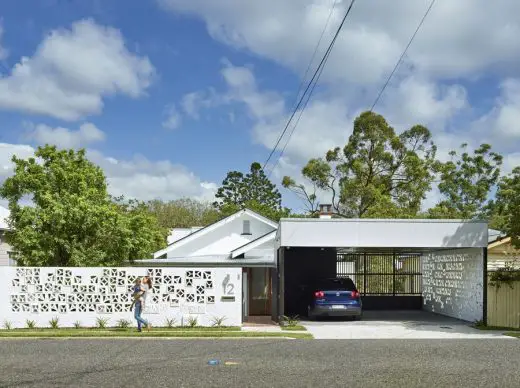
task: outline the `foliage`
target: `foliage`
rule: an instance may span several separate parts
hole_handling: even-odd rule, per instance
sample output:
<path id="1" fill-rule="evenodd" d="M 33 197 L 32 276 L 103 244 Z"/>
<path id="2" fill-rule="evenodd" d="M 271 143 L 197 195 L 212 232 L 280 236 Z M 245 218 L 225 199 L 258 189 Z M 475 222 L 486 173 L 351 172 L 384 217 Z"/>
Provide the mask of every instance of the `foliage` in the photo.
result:
<path id="1" fill-rule="evenodd" d="M 105 329 L 107 327 L 109 320 L 108 318 L 97 318 L 96 321 L 96 327 L 99 329 Z"/>
<path id="2" fill-rule="evenodd" d="M 495 199 L 489 206 L 492 220 L 495 228 L 500 230 L 510 236 L 512 244 L 516 249 L 520 248 L 520 167 L 515 167 L 511 174 L 503 177 L 499 182 Z"/>
<path id="3" fill-rule="evenodd" d="M 59 328 L 59 318 L 57 317 L 53 317 L 49 322 L 49 326 L 53 329 L 55 329 Z"/>
<path id="4" fill-rule="evenodd" d="M 174 318 L 166 318 L 165 323 L 167 328 L 172 328 L 174 327 L 176 323 L 176 319 Z"/>
<path id="5" fill-rule="evenodd" d="M 4 329 L 9 330 L 11 330 L 13 326 L 12 323 L 12 322 L 5 320 L 3 324 Z"/>
<path id="6" fill-rule="evenodd" d="M 147 205 L 151 213 L 155 215 L 160 226 L 167 229 L 178 228 L 184 228 L 196 226 L 204 227 L 217 221 L 222 217 L 219 211 L 213 207 L 211 203 L 201 202 L 193 199 L 183 198 L 176 200 L 167 202 L 163 202 L 159 200 L 149 201 Z"/>
<path id="7" fill-rule="evenodd" d="M 502 156 L 497 153 L 491 151 L 491 145 L 483 144 L 470 155 L 466 150 L 468 144 L 461 144 L 462 152 L 459 156 L 455 150 L 450 152 L 451 160 L 445 163 L 436 163 L 436 170 L 440 175 L 439 190 L 444 199 L 428 212 L 431 218 L 456 218 L 471 219 L 481 216 L 485 211 L 491 191 L 497 183 L 500 176 L 500 167 L 502 163 Z"/>
<path id="8" fill-rule="evenodd" d="M 316 191 L 321 190 L 330 193 L 335 214 L 347 217 L 357 217 L 406 218 L 415 216 L 420 209 L 421 203 L 431 186 L 436 149 L 431 139 L 430 131 L 422 126 L 416 125 L 398 135 L 382 116 L 371 112 L 363 112 L 354 122 L 353 132 L 343 150 L 338 147 L 327 152 L 325 158 L 311 159 L 301 172 L 313 189 L 307 189 L 307 185 L 300 183 L 289 177 L 283 179 L 283 185 L 305 199 L 309 212 L 316 212 Z"/>
<path id="9" fill-rule="evenodd" d="M 511 288 L 513 288 L 513 283 L 520 282 L 520 271 L 515 263 L 506 263 L 505 266 L 494 271 L 490 272 L 489 283 L 492 287 L 500 288 L 502 284 L 507 284 Z"/>
<path id="10" fill-rule="evenodd" d="M 212 320 L 212 326 L 215 327 L 222 327 L 224 322 L 227 318 L 224 316 L 220 317 L 213 317 Z"/>
<path id="11" fill-rule="evenodd" d="M 248 208 L 270 219 L 277 221 L 282 217 L 287 217 L 289 213 L 288 209 L 282 207 L 281 200 L 281 195 L 277 188 L 268 178 L 259 163 L 251 163 L 250 172 L 245 175 L 238 171 L 232 171 L 228 173 L 221 186 L 218 190 L 215 196 L 217 200 L 212 205 L 221 212 L 224 217 L 234 213 L 243 208 Z"/>
<path id="12" fill-rule="evenodd" d="M 75 321 L 73 325 L 75 329 L 80 329 L 81 327 L 81 322 L 79 321 Z"/>
<path id="13" fill-rule="evenodd" d="M 29 329 L 34 329 L 36 326 L 36 322 L 33 320 L 31 320 L 27 319 L 26 322 L 26 327 Z"/>
<path id="14" fill-rule="evenodd" d="M 198 321 L 197 317 L 192 317 L 191 315 L 189 318 L 188 316 L 187 324 L 188 322 L 187 326 L 193 328 L 197 326 L 198 325 Z"/>
<path id="15" fill-rule="evenodd" d="M 125 319 L 119 319 L 117 323 L 117 327 L 121 329 L 125 329 L 131 326 L 131 322 Z"/>
<path id="16" fill-rule="evenodd" d="M 37 149 L 34 157 L 24 160 L 14 156 L 12 160 L 15 166 L 14 175 L 6 179 L 0 190 L 0 197 L 8 199 L 11 213 L 9 221 L 12 230 L 7 235 L 8 240 L 18 255 L 18 264 L 28 266 L 114 266 L 133 259 L 148 257 L 165 243 L 166 231 L 160 231 L 151 216 L 145 213 L 142 205 L 134 203 L 125 204 L 114 202 L 108 194 L 106 179 L 101 169 L 86 158 L 84 150 L 58 150 L 53 146 L 46 145 Z M 22 201 L 28 199 L 32 202 L 31 206 L 23 206 Z M 163 238 L 159 245 L 159 236 L 162 232 Z"/>

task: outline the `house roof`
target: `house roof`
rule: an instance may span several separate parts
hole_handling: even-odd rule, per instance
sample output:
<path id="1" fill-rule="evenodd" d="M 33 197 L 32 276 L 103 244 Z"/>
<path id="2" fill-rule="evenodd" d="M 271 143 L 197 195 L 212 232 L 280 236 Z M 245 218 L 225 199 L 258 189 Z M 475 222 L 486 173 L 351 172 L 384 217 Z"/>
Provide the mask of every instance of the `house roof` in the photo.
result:
<path id="1" fill-rule="evenodd" d="M 196 266 L 198 267 L 211 266 L 242 267 L 246 266 L 275 266 L 274 258 L 272 257 L 251 258 L 243 259 L 231 259 L 227 256 L 219 255 L 210 255 L 206 256 L 177 257 L 164 259 L 151 259 L 135 260 L 131 265 L 140 266 Z"/>
<path id="2" fill-rule="evenodd" d="M 9 218 L 10 214 L 9 210 L 4 207 L 0 206 L 0 229 L 9 229 L 9 227 L 7 223 L 7 219 Z"/>
<path id="3" fill-rule="evenodd" d="M 276 229 L 247 243 L 242 246 L 235 249 L 235 250 L 231 251 L 231 258 L 235 258 L 267 242 L 275 239 L 276 235 Z"/>
<path id="4" fill-rule="evenodd" d="M 501 239 L 508 236 L 505 233 L 498 230 L 492 229 L 488 229 L 488 243 L 491 243 Z"/>
<path id="5" fill-rule="evenodd" d="M 275 222 L 249 209 L 243 209 L 223 219 L 213 223 L 186 236 L 178 240 L 171 243 L 165 248 L 155 253 L 153 256 L 158 257 L 163 255 L 176 246 L 180 246 L 212 231 L 227 223 L 232 221 L 240 217 L 241 215 L 246 214 L 252 217 L 257 219 L 262 222 L 271 226 L 276 229 L 278 228 L 278 224 Z"/>

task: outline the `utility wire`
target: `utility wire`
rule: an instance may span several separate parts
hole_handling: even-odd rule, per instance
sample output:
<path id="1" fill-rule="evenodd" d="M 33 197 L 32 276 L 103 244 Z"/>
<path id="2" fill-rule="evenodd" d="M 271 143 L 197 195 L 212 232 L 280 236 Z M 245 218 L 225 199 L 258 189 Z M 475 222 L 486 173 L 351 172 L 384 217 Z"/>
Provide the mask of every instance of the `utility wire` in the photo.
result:
<path id="1" fill-rule="evenodd" d="M 271 151 L 268 157 L 263 166 L 264 171 L 266 166 L 272 157 L 278 146 L 281 140 L 285 134 L 291 122 L 302 103 L 305 96 L 309 90 L 312 86 L 314 82 L 317 82 L 321 73 L 320 69 L 324 66 L 327 59 L 344 24 L 356 0 L 351 0 L 351 2 L 326 52 L 314 73 L 298 103 L 294 109 L 275 145 Z M 280 155 L 278 159 L 282 156 Z"/>
<path id="2" fill-rule="evenodd" d="M 418 32 L 421 28 L 426 18 L 430 12 L 436 0 L 432 0 L 428 8 L 422 18 L 415 31 L 411 37 L 407 45 L 402 53 L 400 57 L 377 96 L 375 100 L 370 109 L 371 113 L 379 101 L 383 93 L 388 85 L 394 74 L 398 68 L 407 52 L 408 48 L 410 47 Z"/>

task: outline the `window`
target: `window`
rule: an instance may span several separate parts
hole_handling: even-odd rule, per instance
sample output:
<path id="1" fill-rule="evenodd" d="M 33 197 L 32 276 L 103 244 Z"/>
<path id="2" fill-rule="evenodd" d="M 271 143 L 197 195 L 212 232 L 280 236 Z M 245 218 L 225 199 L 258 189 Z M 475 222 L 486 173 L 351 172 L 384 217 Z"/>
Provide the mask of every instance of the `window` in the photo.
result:
<path id="1" fill-rule="evenodd" d="M 250 221 L 248 220 L 244 220 L 243 223 L 243 228 L 242 235 L 251 235 L 250 226 Z"/>
<path id="2" fill-rule="evenodd" d="M 9 266 L 17 266 L 17 262 L 16 258 L 17 256 L 16 252 L 10 251 L 7 252 L 9 261 Z"/>

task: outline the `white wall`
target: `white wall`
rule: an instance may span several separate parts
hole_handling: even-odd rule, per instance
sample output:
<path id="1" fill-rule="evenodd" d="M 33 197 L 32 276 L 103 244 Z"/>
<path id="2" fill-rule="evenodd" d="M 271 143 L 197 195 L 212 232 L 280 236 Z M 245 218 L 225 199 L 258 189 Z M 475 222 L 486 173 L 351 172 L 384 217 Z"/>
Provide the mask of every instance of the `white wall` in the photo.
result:
<path id="1" fill-rule="evenodd" d="M 154 283 L 154 290 L 147 300 L 149 307 L 142 316 L 156 326 L 164 326 L 165 318 L 176 318 L 178 326 L 190 316 L 198 318 L 199 325 L 210 326 L 214 317 L 225 317 L 224 326 L 241 326 L 242 304 L 242 291 L 241 268 L 100 268 L 2 267 L 0 271 L 0 283 L 6 285 L 0 295 L 0 325 L 9 320 L 15 327 L 24 327 L 27 319 L 36 321 L 38 327 L 47 327 L 52 317 L 59 317 L 60 327 L 71 327 L 77 320 L 83 325 L 90 327 L 94 326 L 98 317 L 109 318 L 109 326 L 115 326 L 119 319 L 126 319 L 137 325 L 129 308 L 131 301 L 131 289 L 135 277 L 150 274 Z M 223 295 L 236 297 L 234 301 L 221 301 Z"/>
<path id="2" fill-rule="evenodd" d="M 425 255 L 421 258 L 422 266 L 423 292 L 423 309 L 432 312 L 472 322 L 483 319 L 483 250 L 478 248 L 471 248 L 436 252 Z"/>

